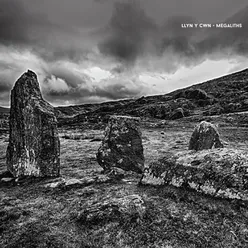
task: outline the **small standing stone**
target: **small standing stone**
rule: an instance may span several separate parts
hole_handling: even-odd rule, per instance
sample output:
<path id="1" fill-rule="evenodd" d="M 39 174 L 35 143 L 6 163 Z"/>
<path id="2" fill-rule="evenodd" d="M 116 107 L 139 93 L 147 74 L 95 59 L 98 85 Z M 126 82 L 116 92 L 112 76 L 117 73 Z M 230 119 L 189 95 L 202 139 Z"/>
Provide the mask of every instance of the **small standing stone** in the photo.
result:
<path id="1" fill-rule="evenodd" d="M 222 148 L 224 147 L 221 141 L 220 140 L 219 134 L 217 128 L 212 124 L 208 122 L 204 121 L 203 121 L 198 125 L 196 126 L 191 137 L 189 145 L 189 150 L 195 150 L 197 151 L 207 149 L 218 148 Z"/>
<path id="2" fill-rule="evenodd" d="M 109 120 L 108 125 L 105 131 L 105 136 L 103 140 L 102 144 L 98 150 L 97 156 L 97 160 L 99 164 L 103 167 L 105 171 L 110 171 L 114 168 L 117 167 L 127 171 L 133 171 L 138 173 L 142 173 L 144 165 L 144 161 L 143 148 L 141 136 L 140 125 L 140 120 L 139 118 L 123 116 L 111 116 Z"/>
<path id="3" fill-rule="evenodd" d="M 7 158 L 7 168 L 13 175 L 15 177 L 31 176 L 40 177 L 59 176 L 60 168 L 60 145 L 57 127 L 57 120 L 54 114 L 54 108 L 42 98 L 40 89 L 36 74 L 30 70 L 23 74 L 17 81 L 11 92 L 11 106 L 9 124 L 10 131 L 9 138 L 9 143 L 6 156 Z"/>

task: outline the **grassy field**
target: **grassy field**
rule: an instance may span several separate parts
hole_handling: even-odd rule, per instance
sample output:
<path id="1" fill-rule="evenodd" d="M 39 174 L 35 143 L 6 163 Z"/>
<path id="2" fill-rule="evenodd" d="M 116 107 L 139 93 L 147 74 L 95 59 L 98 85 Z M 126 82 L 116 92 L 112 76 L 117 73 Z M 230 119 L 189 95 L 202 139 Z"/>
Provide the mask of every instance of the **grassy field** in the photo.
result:
<path id="1" fill-rule="evenodd" d="M 27 248 L 38 247 L 66 247 L 70 248 L 103 247 L 107 248 L 116 247 L 165 247 L 170 248 L 184 247 L 248 247 L 248 204 L 244 202 L 219 199 L 215 199 L 186 189 L 178 189 L 170 186 L 164 187 L 139 186 L 140 175 L 129 173 L 121 180 L 95 180 L 103 175 L 101 167 L 97 164 L 95 155 L 100 143 L 104 130 L 82 129 L 60 129 L 61 145 L 61 175 L 65 180 L 88 178 L 92 179 L 84 183 L 58 187 L 47 187 L 53 183 L 58 182 L 62 179 L 31 179 L 8 183 L 0 183 L 0 247 L 6 248 L 23 247 Z M 145 159 L 147 164 L 161 157 L 168 151 L 175 152 L 187 149 L 190 136 L 193 130 L 194 124 L 185 122 L 171 122 L 158 127 L 154 125 L 143 125 L 142 130 Z M 234 147 L 240 149 L 246 149 L 248 128 L 226 127 L 218 128 L 226 147 Z M 1 134 L 0 139 L 0 174 L 6 170 L 5 161 L 5 153 L 7 146 L 7 134 Z M 127 204 L 129 199 L 140 199 L 134 204 Z"/>

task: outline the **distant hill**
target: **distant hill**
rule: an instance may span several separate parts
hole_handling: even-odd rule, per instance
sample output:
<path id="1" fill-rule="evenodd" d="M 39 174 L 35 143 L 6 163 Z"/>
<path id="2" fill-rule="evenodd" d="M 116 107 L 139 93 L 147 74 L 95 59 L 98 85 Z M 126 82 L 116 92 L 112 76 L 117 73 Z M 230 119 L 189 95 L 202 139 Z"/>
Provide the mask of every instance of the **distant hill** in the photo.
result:
<path id="1" fill-rule="evenodd" d="M 186 88 L 176 90 L 168 94 L 142 97 L 137 99 L 131 99 L 108 102 L 93 104 L 87 104 L 71 106 L 56 107 L 55 111 L 60 125 L 71 125 L 86 122 L 91 122 L 95 123 L 104 122 L 108 119 L 108 116 L 113 114 L 145 117 L 169 120 L 174 120 L 191 116 L 208 116 L 240 112 L 248 111 L 248 69 L 247 69 L 208 81 L 190 86 Z M 0 113 L 8 113 L 10 109 L 0 107 Z"/>
<path id="2" fill-rule="evenodd" d="M 208 116 L 228 113 L 248 111 L 248 68 L 239 72 L 234 73 L 218 78 L 198 84 L 174 91 L 168 94 L 142 97 L 138 99 L 123 100 L 98 104 L 91 104 L 63 107 L 56 108 L 56 113 L 60 123 L 63 124 L 69 124 L 90 121 L 96 122 L 105 118 L 109 115 L 115 114 L 126 115 L 164 119 L 179 119 L 184 117 L 197 115 L 202 116 Z"/>

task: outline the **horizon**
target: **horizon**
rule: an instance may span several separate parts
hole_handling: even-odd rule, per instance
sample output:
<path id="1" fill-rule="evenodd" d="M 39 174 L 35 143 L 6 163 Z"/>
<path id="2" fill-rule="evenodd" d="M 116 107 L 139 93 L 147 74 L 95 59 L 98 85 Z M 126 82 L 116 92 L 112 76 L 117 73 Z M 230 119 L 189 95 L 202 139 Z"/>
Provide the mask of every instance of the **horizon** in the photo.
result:
<path id="1" fill-rule="evenodd" d="M 4 11 L 0 16 L 0 63 L 1 67 L 0 76 L 0 106 L 9 106 L 9 93 L 15 82 L 28 68 L 36 72 L 44 98 L 54 106 L 65 106 L 100 103 L 140 97 L 144 96 L 165 94 L 195 84 L 200 83 L 248 68 L 248 38 L 246 34 L 248 27 L 248 5 L 246 0 L 241 0 L 235 3 L 230 0 L 205 1 L 200 3 L 196 0 L 188 0 L 179 4 L 172 0 L 156 0 L 152 3 L 148 0 L 94 0 L 76 1 L 46 0 L 42 2 L 35 0 L 0 0 Z M 230 26 L 225 28 L 219 28 L 219 22 Z M 206 24 L 209 28 L 200 28 L 201 24 Z"/>
<path id="2" fill-rule="evenodd" d="M 127 101 L 133 99 L 138 99 L 141 97 L 159 96 L 168 94 L 173 92 L 177 90 L 183 90 L 183 89 L 191 86 L 200 84 L 210 82 L 208 81 L 216 80 L 223 77 L 238 73 L 243 71 L 248 70 L 248 67 L 241 70 L 236 71 L 226 74 L 220 75 L 220 76 L 208 79 L 205 81 L 200 82 L 193 84 L 180 88 L 178 88 L 174 90 L 164 93 L 159 94 L 147 95 L 142 96 L 133 98 L 126 98 L 114 100 L 108 100 L 101 102 L 92 102 L 86 103 L 88 102 L 75 104 L 65 105 L 52 105 L 57 108 L 58 107 L 67 107 L 83 105 L 94 104 L 99 104 L 112 102 L 123 101 Z M 6 106 L 1 105 L 0 107 L 5 108 L 6 108 L 10 109 L 10 105 Z M 45 100 L 47 101 L 46 98 Z"/>

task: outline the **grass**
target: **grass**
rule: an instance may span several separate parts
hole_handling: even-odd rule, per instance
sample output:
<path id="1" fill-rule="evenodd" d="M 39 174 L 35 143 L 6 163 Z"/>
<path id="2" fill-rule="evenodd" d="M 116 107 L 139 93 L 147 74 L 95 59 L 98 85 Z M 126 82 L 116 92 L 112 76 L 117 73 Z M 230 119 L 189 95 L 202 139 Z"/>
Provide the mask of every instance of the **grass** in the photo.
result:
<path id="1" fill-rule="evenodd" d="M 91 247 L 119 248 L 136 247 L 172 248 L 225 247 L 248 247 L 248 203 L 237 201 L 231 201 L 213 198 L 188 190 L 175 188 L 170 186 L 162 187 L 139 186 L 140 175 L 128 174 L 125 180 L 108 183 L 92 183 L 91 185 L 66 188 L 48 188 L 44 186 L 59 179 L 37 179 L 11 184 L 0 183 L 0 247 L 6 248 L 33 247 L 43 248 L 48 247 L 82 248 Z M 62 176 L 68 178 L 82 178 L 86 176 L 100 175 L 103 171 L 96 161 L 95 154 L 101 142 L 91 142 L 88 138 L 73 139 L 61 138 L 61 168 Z M 142 130 L 143 136 L 144 152 L 147 164 L 162 156 L 166 151 L 175 152 L 187 149 L 189 138 L 192 130 L 188 128 L 183 129 L 178 126 L 166 126 L 166 128 L 146 128 Z M 139 195 L 144 202 L 144 213 L 141 218 L 137 218 L 136 211 L 124 214 L 114 207 L 110 217 L 104 214 L 93 223 L 85 221 L 85 210 L 94 203 L 102 203 L 107 199 L 118 199 L 131 195 Z M 94 137 L 102 135 L 102 130 L 60 130 L 60 136 L 68 135 L 74 138 L 73 134 L 84 137 Z M 3 138 L 0 138 L 0 157 L 4 157 L 7 145 Z M 229 130 L 222 129 L 221 134 L 228 143 L 230 138 L 234 139 Z M 0 171 L 6 170 L 4 158 L 0 163 Z M 244 143 L 238 140 L 236 148 L 244 148 Z M 239 130 L 240 135 L 236 138 L 241 138 L 244 130 Z"/>

